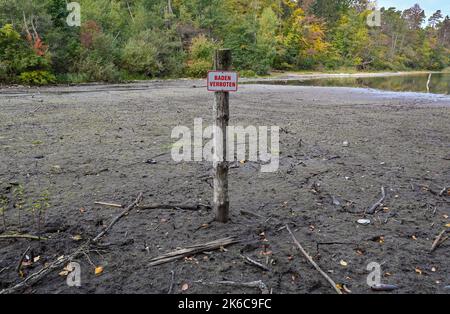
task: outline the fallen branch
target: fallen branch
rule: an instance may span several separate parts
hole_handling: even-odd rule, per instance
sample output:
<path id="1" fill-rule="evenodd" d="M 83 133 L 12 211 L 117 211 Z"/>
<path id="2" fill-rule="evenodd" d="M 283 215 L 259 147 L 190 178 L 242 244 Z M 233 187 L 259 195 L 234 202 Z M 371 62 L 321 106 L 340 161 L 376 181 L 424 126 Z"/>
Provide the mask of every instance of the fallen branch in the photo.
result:
<path id="1" fill-rule="evenodd" d="M 183 204 L 179 205 L 175 204 L 149 204 L 151 205 L 146 205 L 138 206 L 138 210 L 142 210 L 163 209 L 172 209 L 179 210 L 196 211 L 200 210 L 204 208 L 208 209 L 212 208 L 208 205 L 201 204 L 193 205 L 189 205 Z"/>
<path id="2" fill-rule="evenodd" d="M 298 241 L 295 236 L 290 229 L 288 225 L 286 225 L 286 228 L 290 234 L 294 242 L 300 250 L 301 252 L 314 267 L 332 286 L 335 291 L 339 294 L 342 294 L 342 292 L 338 287 L 336 283 L 316 264 L 312 258 L 304 249 Z"/>
<path id="3" fill-rule="evenodd" d="M 171 280 L 168 292 L 167 293 L 167 294 L 171 294 L 173 290 L 174 282 L 175 273 L 172 269 L 171 274 Z"/>
<path id="4" fill-rule="evenodd" d="M 447 230 L 443 230 L 436 238 L 432 245 L 431 250 L 430 248 L 430 253 L 434 252 L 441 244 L 445 242 L 448 238 L 446 235 L 444 238 L 444 234 L 446 234 Z"/>
<path id="5" fill-rule="evenodd" d="M 0 235 L 0 239 L 22 239 L 39 240 L 47 240 L 47 238 L 45 238 L 37 236 L 25 234 L 11 234 L 7 235 Z"/>
<path id="6" fill-rule="evenodd" d="M 143 193 L 141 191 L 135 201 L 126 207 L 119 215 L 115 217 L 111 223 L 101 232 L 92 240 L 93 243 L 97 242 L 114 226 L 121 218 L 129 213 L 134 207 L 138 205 L 141 201 L 143 197 Z"/>
<path id="7" fill-rule="evenodd" d="M 93 204 L 98 205 L 110 207 L 123 208 L 123 205 L 113 203 L 103 202 L 96 202 Z"/>
<path id="8" fill-rule="evenodd" d="M 450 189 L 450 187 L 445 187 L 439 192 L 439 196 L 444 196 L 444 193 L 448 193 L 448 192 Z"/>
<path id="9" fill-rule="evenodd" d="M 210 251 L 214 250 L 239 242 L 235 237 L 229 237 L 227 238 L 219 239 L 214 241 L 202 244 L 195 245 L 180 249 L 154 258 L 150 260 L 149 266 L 154 266 L 159 265 L 180 259 L 186 257 L 194 255 L 206 251 Z"/>
<path id="10" fill-rule="evenodd" d="M 22 281 L 14 286 L 0 291 L 0 294 L 9 294 L 17 292 L 39 281 L 40 280 L 52 271 L 65 265 L 70 261 L 74 259 L 83 254 L 86 249 L 87 249 L 89 245 L 89 241 L 88 241 L 77 249 L 75 252 L 67 256 L 60 258 L 36 272 L 32 274 Z"/>
<path id="11" fill-rule="evenodd" d="M 0 270 L 0 274 L 9 269 L 11 268 L 8 266 L 6 267 L 5 267 Z"/>
<path id="12" fill-rule="evenodd" d="M 241 210 L 240 213 L 243 215 L 251 216 L 263 219 L 267 219 L 267 218 L 257 213 L 245 210 Z"/>
<path id="13" fill-rule="evenodd" d="M 242 255 L 240 256 L 249 264 L 253 265 L 262 269 L 266 271 L 270 271 L 270 269 L 264 265 L 246 256 Z"/>
<path id="14" fill-rule="evenodd" d="M 31 247 L 32 246 L 28 246 L 27 248 L 22 254 L 16 267 L 16 271 L 19 275 L 22 267 L 22 264 L 25 258 L 27 253 L 30 251 Z"/>
<path id="15" fill-rule="evenodd" d="M 203 284 L 212 285 L 226 285 L 236 287 L 252 288 L 256 288 L 260 289 L 261 293 L 264 294 L 270 294 L 270 292 L 266 285 L 263 281 L 259 280 L 259 281 L 248 282 L 246 283 L 242 283 L 230 281 L 209 282 L 202 282 Z"/>
<path id="16" fill-rule="evenodd" d="M 380 200 L 379 200 L 374 204 L 367 210 L 366 211 L 367 214 L 374 214 L 379 206 L 381 206 L 386 197 L 385 189 L 382 185 L 381 190 L 382 196 Z"/>

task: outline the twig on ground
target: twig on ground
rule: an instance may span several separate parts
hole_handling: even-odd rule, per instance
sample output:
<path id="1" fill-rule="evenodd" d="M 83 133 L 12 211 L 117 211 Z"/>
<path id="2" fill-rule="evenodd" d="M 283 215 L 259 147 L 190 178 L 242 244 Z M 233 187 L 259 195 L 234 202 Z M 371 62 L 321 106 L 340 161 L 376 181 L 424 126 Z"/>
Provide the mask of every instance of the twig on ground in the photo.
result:
<path id="1" fill-rule="evenodd" d="M 173 290 L 174 283 L 174 279 L 175 273 L 173 269 L 171 272 L 171 280 L 168 292 L 167 293 L 167 294 L 171 294 Z"/>
<path id="2" fill-rule="evenodd" d="M 204 208 L 209 209 L 211 209 L 211 206 L 203 204 L 192 205 L 180 204 L 181 205 L 173 204 L 149 204 L 151 205 L 146 205 L 138 206 L 138 210 L 142 210 L 161 209 L 170 209 L 181 210 L 196 211 L 200 210 Z"/>
<path id="3" fill-rule="evenodd" d="M 190 256 L 206 251 L 210 251 L 214 250 L 239 242 L 235 237 L 229 237 L 202 244 L 195 245 L 180 249 L 154 258 L 150 260 L 149 266 L 154 266 L 159 265 L 180 259 L 184 257 Z"/>
<path id="4" fill-rule="evenodd" d="M 446 235 L 444 238 L 444 234 L 446 234 L 447 230 L 443 230 L 436 238 L 432 245 L 431 250 L 430 248 L 430 253 L 434 252 L 441 244 L 445 242 L 448 238 Z"/>
<path id="5" fill-rule="evenodd" d="M 22 268 L 22 264 L 25 258 L 27 253 L 30 251 L 31 247 L 32 246 L 28 246 L 27 248 L 22 254 L 20 258 L 16 267 L 16 272 L 20 274 L 21 268 Z"/>
<path id="6" fill-rule="evenodd" d="M 47 240 L 47 238 L 45 238 L 37 236 L 25 234 L 10 234 L 6 235 L 0 235 L 0 239 L 22 239 L 39 240 Z"/>
<path id="7" fill-rule="evenodd" d="M 101 232 L 92 240 L 93 243 L 97 242 L 114 226 L 122 217 L 126 215 L 136 206 L 140 203 L 143 197 L 143 193 L 141 192 L 136 199 L 136 200 L 126 207 L 119 215 L 115 217 L 111 223 Z"/>
<path id="8" fill-rule="evenodd" d="M 11 268 L 8 266 L 6 267 L 5 267 L 0 270 L 0 274 L 9 269 Z"/>
<path id="9" fill-rule="evenodd" d="M 103 202 L 96 202 L 93 204 L 98 205 L 110 207 L 123 208 L 123 205 L 113 203 Z"/>
<path id="10" fill-rule="evenodd" d="M 386 194 L 385 189 L 382 185 L 381 190 L 382 195 L 381 199 L 380 199 L 367 210 L 366 211 L 367 214 L 374 214 L 378 208 L 380 206 L 381 206 L 386 197 Z"/>
<path id="11" fill-rule="evenodd" d="M 288 225 L 285 226 L 287 230 L 290 234 L 294 242 L 300 250 L 301 252 L 306 258 L 322 276 L 331 284 L 333 288 L 338 294 L 342 294 L 342 291 L 338 288 L 336 283 L 316 264 L 312 258 L 304 249 L 298 241 L 295 236 L 290 229 Z"/>
<path id="12" fill-rule="evenodd" d="M 450 187 L 445 187 L 439 192 L 439 196 L 444 196 L 444 192 L 445 194 L 450 188 Z"/>
<path id="13" fill-rule="evenodd" d="M 257 281 L 243 283 L 230 281 L 208 282 L 202 282 L 203 284 L 210 285 L 225 285 L 237 287 L 252 288 L 256 288 L 260 289 L 261 293 L 264 294 L 270 294 L 269 290 L 266 285 L 262 280 Z"/>
<path id="14" fill-rule="evenodd" d="M 243 215 L 253 216 L 259 218 L 263 219 L 267 219 L 268 218 L 254 212 L 249 211 L 245 210 L 241 210 L 240 213 Z"/>
<path id="15" fill-rule="evenodd" d="M 270 269 L 262 264 L 246 256 L 242 255 L 241 256 L 248 264 L 253 265 L 262 269 L 266 271 L 270 271 Z"/>

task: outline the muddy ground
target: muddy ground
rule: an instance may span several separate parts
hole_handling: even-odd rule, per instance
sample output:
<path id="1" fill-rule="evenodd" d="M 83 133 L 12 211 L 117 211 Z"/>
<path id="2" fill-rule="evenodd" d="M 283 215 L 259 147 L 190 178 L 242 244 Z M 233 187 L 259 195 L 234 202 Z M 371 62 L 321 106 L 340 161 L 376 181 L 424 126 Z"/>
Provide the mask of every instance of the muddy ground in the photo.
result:
<path id="1" fill-rule="evenodd" d="M 257 162 L 234 163 L 230 173 L 231 223 L 227 224 L 210 223 L 215 216 L 210 210 L 188 211 L 165 209 L 134 211 L 117 223 L 102 240 L 103 248 L 80 257 L 82 287 L 69 287 L 59 268 L 20 293 L 167 293 L 174 270 L 173 293 L 260 293 L 258 289 L 240 288 L 200 283 L 227 280 L 242 282 L 261 280 L 275 293 L 335 293 L 330 286 L 298 251 L 283 226 L 288 222 L 301 244 L 335 281 L 355 293 L 372 293 L 367 283 L 367 265 L 373 261 L 381 264 L 383 283 L 396 284 L 401 288 L 391 293 L 450 293 L 445 288 L 450 282 L 450 241 L 444 242 L 433 253 L 429 252 L 434 239 L 450 222 L 450 194 L 437 195 L 450 183 L 450 97 L 419 94 L 399 94 L 359 89 L 282 86 L 244 85 L 231 98 L 231 125 L 277 125 L 283 128 L 280 137 L 281 162 L 277 173 L 261 173 Z M 99 233 L 122 209 L 94 205 L 97 200 L 128 205 L 142 190 L 145 203 L 210 203 L 212 198 L 211 164 L 207 162 L 177 163 L 171 160 L 170 150 L 175 141 L 169 137 L 174 126 L 183 125 L 193 128 L 194 118 L 203 118 L 206 125 L 212 122 L 212 96 L 199 81 L 168 81 L 123 85 L 94 85 L 32 89 L 15 87 L 0 89 L 0 192 L 11 201 L 6 212 L 7 230 L 0 235 L 15 233 L 38 234 L 29 205 L 48 190 L 50 205 L 46 213 L 41 235 L 48 240 L 0 239 L 0 290 L 20 282 L 16 267 L 25 249 L 30 245 L 35 262 L 30 264 L 26 257 L 21 269 L 24 278 L 61 256 L 70 254 L 87 239 Z M 219 250 L 154 267 L 147 266 L 151 258 L 178 248 L 221 238 L 235 235 L 244 242 Z M 19 227 L 14 192 L 18 184 L 24 186 L 24 207 Z M 379 199 L 382 185 L 386 188 L 387 196 L 380 211 L 373 215 L 364 215 L 365 210 Z M 269 272 L 243 262 L 241 253 L 266 265 Z M 356 222 L 362 218 L 371 219 L 371 225 L 363 226 Z M 255 212 L 264 217 L 243 215 L 240 210 Z M 93 266 L 103 266 L 103 272 L 96 277 Z"/>

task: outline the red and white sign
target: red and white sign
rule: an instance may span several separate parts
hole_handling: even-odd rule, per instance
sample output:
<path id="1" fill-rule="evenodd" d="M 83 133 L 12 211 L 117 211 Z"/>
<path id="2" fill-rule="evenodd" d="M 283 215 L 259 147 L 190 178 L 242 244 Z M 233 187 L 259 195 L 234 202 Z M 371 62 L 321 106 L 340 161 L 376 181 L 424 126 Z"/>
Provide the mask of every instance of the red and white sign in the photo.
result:
<path id="1" fill-rule="evenodd" d="M 236 92 L 238 89 L 238 73 L 229 71 L 208 71 L 207 86 L 208 91 L 219 92 Z"/>

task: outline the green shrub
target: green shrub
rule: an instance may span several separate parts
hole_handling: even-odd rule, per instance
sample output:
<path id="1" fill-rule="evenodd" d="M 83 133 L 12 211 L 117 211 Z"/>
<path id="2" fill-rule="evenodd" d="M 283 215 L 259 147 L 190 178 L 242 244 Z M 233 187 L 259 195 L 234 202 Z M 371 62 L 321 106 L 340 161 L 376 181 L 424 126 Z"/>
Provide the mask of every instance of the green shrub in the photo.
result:
<path id="1" fill-rule="evenodd" d="M 201 60 L 208 61 L 212 62 L 212 60 L 215 49 L 219 48 L 217 44 L 210 40 L 205 36 L 204 35 L 200 35 L 192 40 L 192 42 L 190 50 L 190 56 L 191 60 Z"/>
<path id="2" fill-rule="evenodd" d="M 256 72 L 252 70 L 243 70 L 239 71 L 239 73 L 241 77 L 252 78 L 257 76 Z"/>
<path id="3" fill-rule="evenodd" d="M 151 77 L 156 75 L 159 71 L 160 66 L 157 60 L 158 55 L 158 51 L 156 47 L 152 43 L 145 40 L 141 38 L 131 38 L 127 43 L 123 49 L 121 59 L 122 63 L 122 67 L 130 73 L 142 74 Z"/>
<path id="4" fill-rule="evenodd" d="M 56 81 L 56 77 L 52 74 L 50 72 L 41 70 L 36 70 L 38 71 L 29 71 L 21 73 L 19 77 L 19 82 L 26 85 L 41 85 L 54 84 Z"/>
<path id="5" fill-rule="evenodd" d="M 210 61 L 201 60 L 197 60 L 197 61 L 190 62 L 187 66 L 186 70 L 186 74 L 190 77 L 195 78 L 206 78 L 208 71 L 212 69 L 212 65 Z"/>
<path id="6" fill-rule="evenodd" d="M 126 43 L 124 47 L 121 51 L 120 62 L 120 68 L 124 70 L 128 73 L 127 77 L 139 77 L 143 76 L 150 77 L 160 77 L 177 76 L 183 73 L 185 59 L 185 55 L 182 49 L 182 44 L 177 34 L 172 30 L 148 29 L 130 38 Z"/>

